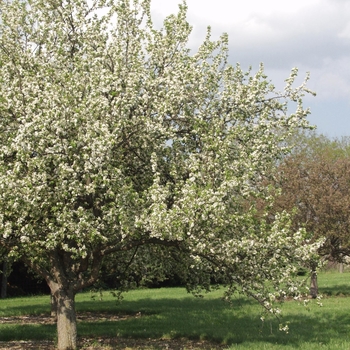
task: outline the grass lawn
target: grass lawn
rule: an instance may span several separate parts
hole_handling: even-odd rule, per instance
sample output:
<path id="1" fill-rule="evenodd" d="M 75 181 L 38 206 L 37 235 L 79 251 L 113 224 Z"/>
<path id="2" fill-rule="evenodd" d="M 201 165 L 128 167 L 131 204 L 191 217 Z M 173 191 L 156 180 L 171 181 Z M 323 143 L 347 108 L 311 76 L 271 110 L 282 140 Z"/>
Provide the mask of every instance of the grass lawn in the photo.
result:
<path id="1" fill-rule="evenodd" d="M 104 292 L 101 300 L 97 297 L 93 300 L 90 293 L 79 293 L 76 298 L 77 315 L 106 314 L 98 320 L 82 320 L 78 322 L 78 336 L 95 339 L 109 337 L 141 339 L 187 339 L 209 341 L 215 346 L 219 344 L 223 345 L 228 349 L 327 349 L 331 350 L 342 349 L 350 350 L 350 273 L 325 272 L 319 275 L 319 291 L 324 294 L 323 307 L 319 307 L 313 301 L 308 309 L 293 300 L 283 304 L 283 323 L 288 323 L 290 330 L 288 334 L 278 331 L 279 323 L 277 319 L 260 320 L 261 310 L 254 301 L 238 296 L 230 306 L 221 300 L 222 291 L 213 292 L 200 299 L 187 294 L 183 288 L 144 289 L 131 291 L 125 294 L 123 300 L 119 302 L 108 292 Z M 24 315 L 49 315 L 49 296 L 17 298 L 0 300 L 0 339 L 2 341 L 34 339 L 55 339 L 56 328 L 54 324 L 35 324 L 21 323 L 20 317 Z M 1 323 L 6 318 L 20 319 L 15 323 Z"/>

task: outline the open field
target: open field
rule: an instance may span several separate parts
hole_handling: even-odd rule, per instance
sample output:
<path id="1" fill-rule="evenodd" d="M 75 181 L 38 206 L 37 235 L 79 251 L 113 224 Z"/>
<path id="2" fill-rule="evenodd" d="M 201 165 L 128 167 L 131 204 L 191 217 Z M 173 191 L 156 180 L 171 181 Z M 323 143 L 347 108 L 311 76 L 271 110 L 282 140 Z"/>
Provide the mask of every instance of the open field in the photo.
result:
<path id="1" fill-rule="evenodd" d="M 282 323 L 288 323 L 290 330 L 288 334 L 279 331 L 279 321 L 275 319 L 260 320 L 261 310 L 254 301 L 241 297 L 235 298 L 231 306 L 225 303 L 220 298 L 223 293 L 219 291 L 206 295 L 204 299 L 194 298 L 181 288 L 144 289 L 131 291 L 125 294 L 123 299 L 120 303 L 108 292 L 103 292 L 101 301 L 98 293 L 93 300 L 90 293 L 77 294 L 76 303 L 78 318 L 78 331 L 81 347 L 87 349 L 220 349 L 318 349 L 341 350 L 350 349 L 350 273 L 332 273 L 328 272 L 319 274 L 320 292 L 324 294 L 323 307 L 319 307 L 312 300 L 308 309 L 294 301 L 284 302 Z M 49 296 L 17 298 L 0 300 L 0 349 L 54 349 L 55 333 L 55 324 L 49 316 Z M 42 341 L 32 343 L 18 341 Z"/>

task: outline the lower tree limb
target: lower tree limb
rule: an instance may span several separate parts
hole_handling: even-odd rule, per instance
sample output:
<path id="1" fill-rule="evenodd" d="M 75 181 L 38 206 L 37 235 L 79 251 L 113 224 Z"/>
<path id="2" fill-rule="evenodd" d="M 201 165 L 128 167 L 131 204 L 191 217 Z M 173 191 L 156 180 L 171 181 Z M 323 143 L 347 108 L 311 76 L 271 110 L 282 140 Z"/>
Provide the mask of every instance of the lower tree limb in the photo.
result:
<path id="1" fill-rule="evenodd" d="M 55 318 L 56 320 L 57 318 L 57 300 L 51 292 L 50 297 L 51 313 L 51 317 Z"/>

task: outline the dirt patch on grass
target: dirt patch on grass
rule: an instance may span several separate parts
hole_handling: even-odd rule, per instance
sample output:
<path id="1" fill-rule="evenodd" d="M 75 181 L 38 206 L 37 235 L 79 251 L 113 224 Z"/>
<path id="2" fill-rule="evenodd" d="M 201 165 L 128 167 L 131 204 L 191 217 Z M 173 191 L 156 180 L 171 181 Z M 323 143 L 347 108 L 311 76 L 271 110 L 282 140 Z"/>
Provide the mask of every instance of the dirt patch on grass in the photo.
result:
<path id="1" fill-rule="evenodd" d="M 83 339 L 79 339 L 78 344 L 78 348 L 83 350 L 112 350 L 116 349 L 121 350 L 134 350 L 138 349 L 151 350 L 161 349 L 174 350 L 186 349 L 207 350 L 211 349 L 216 350 L 228 348 L 225 346 L 205 341 L 193 341 L 185 339 L 134 339 L 112 338 L 107 338 L 93 339 L 85 338 Z M 0 350 L 55 350 L 55 346 L 53 341 L 48 341 L 22 341 L 0 342 Z"/>
<path id="2" fill-rule="evenodd" d="M 78 338 L 78 348 L 83 350 L 111 350 L 118 349 L 131 350 L 142 349 L 146 350 L 166 349 L 170 350 L 195 349 L 216 350 L 228 348 L 225 346 L 206 341 L 182 339 L 138 339 L 112 338 L 104 338 L 100 337 L 96 339 L 84 338 Z M 53 341 L 43 340 L 33 340 L 29 341 L 10 341 L 6 342 L 0 341 L 0 350 L 55 350 L 55 345 Z M 4 324 L 55 324 L 55 318 L 45 315 L 31 315 L 29 316 L 0 317 L 0 323 Z M 77 315 L 77 322 L 114 321 L 123 320 L 128 318 L 142 317 L 141 312 L 134 315 L 117 315 L 102 313 L 92 313 L 85 313 Z"/>
<path id="3" fill-rule="evenodd" d="M 0 324 L 55 324 L 56 322 L 55 318 L 47 315 L 27 315 L 24 316 L 0 317 Z M 108 321 L 113 321 L 124 320 L 128 318 L 136 318 L 141 317 L 141 313 L 126 315 L 117 315 L 104 313 L 88 312 L 77 315 L 77 322 L 87 322 Z"/>

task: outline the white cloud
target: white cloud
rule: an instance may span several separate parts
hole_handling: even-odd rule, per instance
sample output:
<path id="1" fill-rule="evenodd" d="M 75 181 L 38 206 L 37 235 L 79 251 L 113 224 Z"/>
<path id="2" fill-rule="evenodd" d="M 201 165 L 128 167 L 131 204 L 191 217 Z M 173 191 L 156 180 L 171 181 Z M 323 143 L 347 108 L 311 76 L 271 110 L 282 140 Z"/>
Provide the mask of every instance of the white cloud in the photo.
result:
<path id="1" fill-rule="evenodd" d="M 310 82 L 310 88 L 316 91 L 319 98 L 325 101 L 342 99 L 350 101 L 350 79 L 349 58 L 345 58 L 329 59 L 325 59 L 321 67 L 312 70 L 312 78 Z"/>
<path id="2" fill-rule="evenodd" d="M 348 114 L 350 118 L 350 81 L 350 0 L 246 0 L 242 1 L 226 0 L 187 0 L 188 8 L 188 21 L 194 27 L 189 46 L 196 48 L 204 39 L 207 25 L 211 25 L 214 38 L 218 38 L 222 32 L 228 32 L 230 43 L 230 62 L 234 64 L 239 61 L 245 69 L 250 65 L 257 69 L 260 62 L 264 63 L 268 75 L 279 88 L 293 67 L 299 67 L 301 78 L 307 71 L 311 72 L 310 88 L 316 91 L 318 95 L 316 99 L 320 105 L 326 102 L 329 110 L 333 100 L 335 109 L 343 118 L 339 125 L 339 133 L 350 133 L 340 125 L 344 124 L 344 116 Z M 177 12 L 179 0 L 152 0 L 153 11 L 158 23 L 168 14 Z M 322 113 L 322 108 L 318 108 L 318 113 Z M 331 122 L 333 128 L 335 115 Z M 326 125 L 327 117 L 322 124 Z M 339 105 L 343 108 L 340 112 Z"/>

